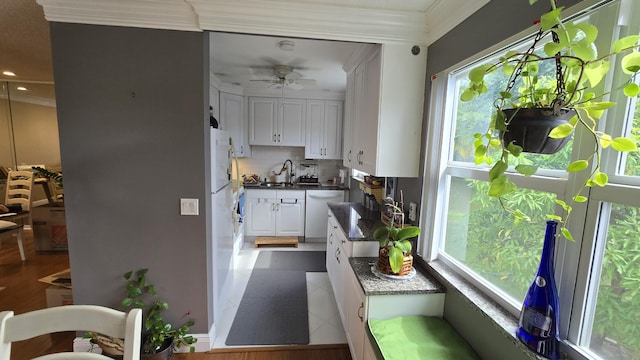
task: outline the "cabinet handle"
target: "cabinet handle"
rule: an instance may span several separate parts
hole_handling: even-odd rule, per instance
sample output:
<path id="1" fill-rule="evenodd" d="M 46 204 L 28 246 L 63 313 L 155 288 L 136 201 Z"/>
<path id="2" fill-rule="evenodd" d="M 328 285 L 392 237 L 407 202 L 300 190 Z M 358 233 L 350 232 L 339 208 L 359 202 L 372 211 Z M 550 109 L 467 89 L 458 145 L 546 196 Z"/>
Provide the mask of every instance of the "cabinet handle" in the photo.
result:
<path id="1" fill-rule="evenodd" d="M 364 308 L 364 303 L 361 302 L 361 304 L 357 312 L 357 316 L 358 316 L 361 322 L 363 322 L 363 316 L 361 314 L 361 310 L 365 309 Z"/>
<path id="2" fill-rule="evenodd" d="M 279 133 L 277 137 L 278 138 L 278 142 L 280 142 L 281 135 Z"/>
<path id="3" fill-rule="evenodd" d="M 347 157 L 349 163 L 350 161 L 351 163 L 351 158 L 352 150 L 349 150 Z"/>
<path id="4" fill-rule="evenodd" d="M 333 234 L 330 234 L 328 240 L 331 245 L 333 244 L 332 240 Z"/>
<path id="5" fill-rule="evenodd" d="M 241 145 L 240 148 L 240 153 L 243 154 L 244 154 L 243 145 Z"/>
<path id="6" fill-rule="evenodd" d="M 341 238 L 341 243 L 344 244 L 346 243 L 346 240 L 342 239 Z"/>
<path id="7" fill-rule="evenodd" d="M 336 259 L 338 263 L 341 263 L 340 259 L 339 255 L 340 257 L 340 249 L 338 249 L 340 248 L 336 249 Z"/>
<path id="8" fill-rule="evenodd" d="M 273 138 L 273 142 L 276 142 L 277 140 L 276 135 L 274 132 Z"/>
<path id="9" fill-rule="evenodd" d="M 333 228 L 335 229 L 339 228 L 337 226 L 333 225 Z"/>
<path id="10" fill-rule="evenodd" d="M 286 199 L 286 202 L 285 199 L 280 199 L 281 203 L 292 204 L 297 204 L 298 200 L 299 199 L 290 199 Z M 292 200 L 294 201 L 292 202 L 291 200 Z"/>

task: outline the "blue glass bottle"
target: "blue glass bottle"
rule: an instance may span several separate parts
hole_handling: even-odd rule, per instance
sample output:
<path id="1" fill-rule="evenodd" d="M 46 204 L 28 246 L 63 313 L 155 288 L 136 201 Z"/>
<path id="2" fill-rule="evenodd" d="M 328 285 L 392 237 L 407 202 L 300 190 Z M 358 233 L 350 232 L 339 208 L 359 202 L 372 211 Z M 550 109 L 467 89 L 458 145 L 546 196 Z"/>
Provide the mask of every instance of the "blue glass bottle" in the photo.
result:
<path id="1" fill-rule="evenodd" d="M 555 237 L 557 221 L 547 221 L 547 224 L 542 254 L 539 267 L 536 275 L 526 294 L 520 314 L 519 321 L 519 326 L 516 332 L 518 339 L 533 351 L 549 359 L 556 360 L 560 359 L 559 352 L 559 318 L 558 295 L 554 275 L 554 259 Z"/>

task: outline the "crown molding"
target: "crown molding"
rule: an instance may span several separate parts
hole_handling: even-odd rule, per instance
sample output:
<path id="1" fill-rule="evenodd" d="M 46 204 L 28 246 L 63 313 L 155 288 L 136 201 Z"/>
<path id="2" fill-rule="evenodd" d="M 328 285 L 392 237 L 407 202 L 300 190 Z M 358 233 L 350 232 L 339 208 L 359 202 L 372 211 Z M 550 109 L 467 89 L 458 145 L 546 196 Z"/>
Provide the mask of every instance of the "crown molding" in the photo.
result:
<path id="1" fill-rule="evenodd" d="M 125 1 L 107 0 L 36 0 L 44 9 L 45 18 L 51 22 L 59 22 L 89 24 L 149 28 L 189 31 L 202 31 L 198 24 L 197 15 L 189 4 L 183 0 L 129 0 Z"/>
<path id="2" fill-rule="evenodd" d="M 395 9 L 380 7 L 365 7 L 366 2 L 352 1 L 348 3 L 292 0 L 84 0 L 36 0 L 43 8 L 47 21 L 191 31 L 222 31 L 361 42 L 370 43 L 412 43 L 418 45 L 429 45 L 486 4 L 490 0 L 435 0 L 424 10 L 418 10 L 417 4 L 398 2 L 397 7 L 407 6 L 403 9 Z"/>
<path id="3" fill-rule="evenodd" d="M 425 14 L 425 18 L 427 26 L 427 34 L 425 40 L 427 44 L 431 44 L 448 32 L 489 2 L 491 0 L 446 0 L 444 1 L 435 1 L 427 10 Z"/>

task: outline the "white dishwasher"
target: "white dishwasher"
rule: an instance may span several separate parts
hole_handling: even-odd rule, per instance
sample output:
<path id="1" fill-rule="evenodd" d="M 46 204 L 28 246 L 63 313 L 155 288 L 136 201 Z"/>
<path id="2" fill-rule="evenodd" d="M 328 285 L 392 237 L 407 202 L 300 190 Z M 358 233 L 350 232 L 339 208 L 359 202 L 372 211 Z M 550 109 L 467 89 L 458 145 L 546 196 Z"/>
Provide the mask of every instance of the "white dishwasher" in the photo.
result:
<path id="1" fill-rule="evenodd" d="M 326 241 L 328 219 L 327 212 L 328 208 L 326 203 L 337 202 L 345 202 L 345 190 L 306 190 L 306 197 L 305 236 L 305 242 Z"/>

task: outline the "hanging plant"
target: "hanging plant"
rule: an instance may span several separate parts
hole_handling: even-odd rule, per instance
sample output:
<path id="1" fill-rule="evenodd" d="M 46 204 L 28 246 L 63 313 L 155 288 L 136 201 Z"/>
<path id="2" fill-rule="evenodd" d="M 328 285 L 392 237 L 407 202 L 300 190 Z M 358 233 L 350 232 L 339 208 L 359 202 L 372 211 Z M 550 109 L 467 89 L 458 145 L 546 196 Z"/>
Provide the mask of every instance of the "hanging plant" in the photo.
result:
<path id="1" fill-rule="evenodd" d="M 487 92 L 486 75 L 500 70 L 509 77 L 506 87 L 494 101 L 495 109 L 487 132 L 474 134 L 475 160 L 476 165 L 490 165 L 488 195 L 499 199 L 503 205 L 505 197 L 517 190 L 517 186 L 506 176 L 510 166 L 518 173 L 529 177 L 537 172 L 537 166 L 519 163 L 518 158 L 522 152 L 556 153 L 579 127 L 585 128 L 594 140 L 593 150 L 588 157 L 571 162 L 566 168 L 567 172 L 590 171 L 588 177 L 572 197 L 571 202 L 584 202 L 588 199 L 580 193 L 590 186 L 605 186 L 608 182 L 608 175 L 601 171 L 600 163 L 602 150 L 609 147 L 618 152 L 637 151 L 637 145 L 628 137 L 614 137 L 599 129 L 599 122 L 606 110 L 615 106 L 615 102 L 605 101 L 608 91 L 596 92 L 597 87 L 615 66 L 620 66 L 626 77 L 623 84 L 612 91 L 622 91 L 627 97 L 636 97 L 640 92 L 640 88 L 633 80 L 640 69 L 639 34 L 620 38 L 614 42 L 610 52 L 600 56 L 595 43 L 598 33 L 597 27 L 587 22 L 564 22 L 561 15 L 563 7 L 556 7 L 555 0 L 550 0 L 551 10 L 541 16 L 539 23 L 540 27 L 530 48 L 526 52 L 508 51 L 494 63 L 480 65 L 469 72 L 470 83 L 461 94 L 461 101 L 469 101 Z M 560 222 L 562 235 L 572 241 L 571 233 L 565 227 L 572 209 L 571 205 L 561 200 L 555 200 L 564 210 L 564 217 L 548 213 L 547 218 Z M 546 62 L 554 63 L 553 80 L 546 79 L 540 65 Z M 528 216 L 519 210 L 505 207 L 514 216 L 516 221 L 529 220 Z M 529 128 L 522 124 L 520 115 L 524 115 L 535 127 Z M 541 125 L 545 117 L 553 117 L 555 122 L 547 126 Z M 620 55 L 619 65 L 612 65 L 611 61 L 615 55 Z M 518 133 L 528 134 L 529 138 L 517 138 Z M 531 141 L 540 143 L 529 148 Z M 538 0 L 528 0 L 532 4 Z"/>

